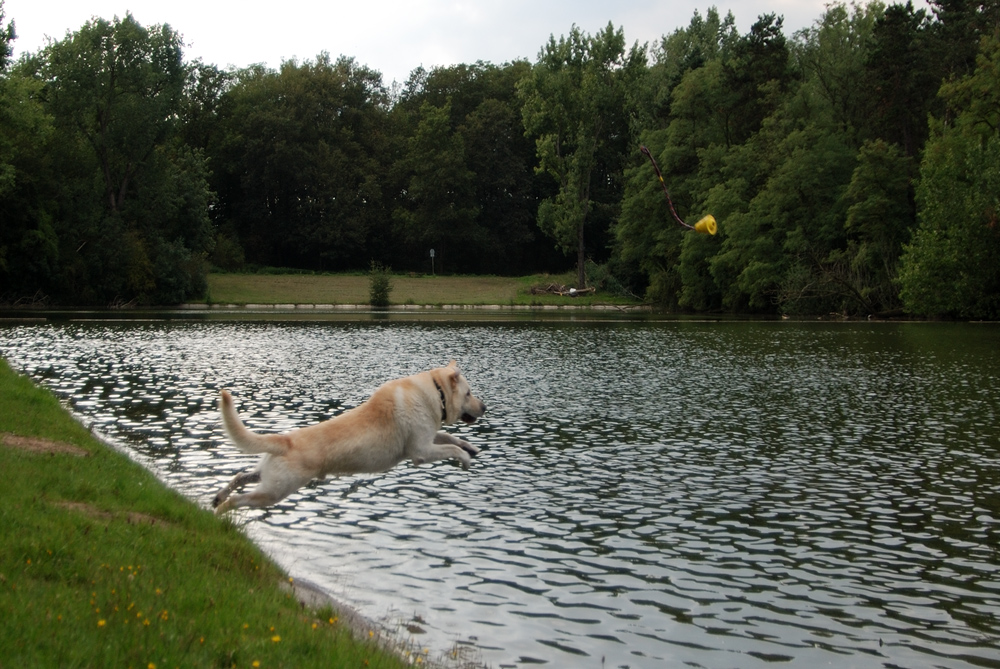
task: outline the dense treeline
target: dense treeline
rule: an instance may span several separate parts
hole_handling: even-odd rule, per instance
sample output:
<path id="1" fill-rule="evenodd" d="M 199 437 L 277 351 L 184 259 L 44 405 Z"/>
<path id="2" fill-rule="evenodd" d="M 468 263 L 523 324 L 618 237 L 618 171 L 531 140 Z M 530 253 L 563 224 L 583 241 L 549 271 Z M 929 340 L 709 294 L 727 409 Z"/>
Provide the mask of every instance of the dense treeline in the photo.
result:
<path id="1" fill-rule="evenodd" d="M 169 25 L 144 27 L 132 17 L 93 20 L 63 39 L 12 62 L 16 23 L 5 17 L 0 4 L 0 302 L 48 301 L 69 304 L 173 303 L 203 295 L 207 270 L 271 266 L 327 271 L 364 270 L 374 261 L 401 271 L 429 271 L 432 248 L 438 272 L 511 274 L 577 268 L 578 280 L 630 291 L 671 309 L 773 313 L 913 314 L 973 318 L 1000 317 L 1000 1 L 937 0 L 927 12 L 906 4 L 831 5 L 812 27 L 788 36 L 778 15 L 762 15 L 744 36 L 713 8 L 653 45 L 631 45 L 613 24 L 591 36 L 576 27 L 543 45 L 535 62 L 481 63 L 414 71 L 404 85 L 388 87 L 378 73 L 344 56 L 230 70 L 182 58 L 181 38 Z M 647 145 L 663 172 L 678 214 L 691 221 L 712 212 L 721 226 L 717 236 L 695 234 L 674 223 L 651 165 L 638 150 Z"/>

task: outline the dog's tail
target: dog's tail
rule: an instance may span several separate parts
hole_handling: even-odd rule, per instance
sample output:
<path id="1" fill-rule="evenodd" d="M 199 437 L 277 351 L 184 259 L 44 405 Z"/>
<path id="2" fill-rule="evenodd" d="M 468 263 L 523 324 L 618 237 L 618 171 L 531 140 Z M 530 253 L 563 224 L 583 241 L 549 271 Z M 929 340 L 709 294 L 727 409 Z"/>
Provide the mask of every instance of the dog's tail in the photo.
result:
<path id="1" fill-rule="evenodd" d="M 288 451 L 289 441 L 286 435 L 261 435 L 253 432 L 244 425 L 237 414 L 231 394 L 225 390 L 221 390 L 220 409 L 225 430 L 233 443 L 241 450 L 248 453 L 266 453 L 274 455 L 284 455 Z"/>

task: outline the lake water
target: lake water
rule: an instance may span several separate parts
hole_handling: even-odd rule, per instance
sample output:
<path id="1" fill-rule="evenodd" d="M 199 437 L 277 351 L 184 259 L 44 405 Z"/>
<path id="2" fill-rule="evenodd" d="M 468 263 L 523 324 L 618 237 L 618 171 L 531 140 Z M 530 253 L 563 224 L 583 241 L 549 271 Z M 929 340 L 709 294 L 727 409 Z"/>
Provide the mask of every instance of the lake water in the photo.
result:
<path id="1" fill-rule="evenodd" d="M 371 322 L 237 322 L 64 323 L 0 326 L 0 352 L 16 367 L 49 386 L 98 431 L 128 448 L 174 486 L 204 506 L 231 476 L 256 462 L 226 443 L 215 409 L 219 389 L 230 388 L 248 425 L 261 431 L 281 431 L 325 419 L 361 402 L 383 381 L 457 360 L 489 413 L 476 425 L 450 428 L 483 449 L 467 473 L 452 463 L 401 465 L 389 473 L 315 482 L 273 508 L 238 515 L 247 530 L 295 576 L 309 579 L 372 618 L 396 617 L 413 625 L 415 643 L 437 656 L 456 646 L 473 648 L 492 667 L 753 667 L 762 665 L 861 667 L 1000 667 L 1000 326 L 987 324 L 732 322 L 419 323 Z"/>

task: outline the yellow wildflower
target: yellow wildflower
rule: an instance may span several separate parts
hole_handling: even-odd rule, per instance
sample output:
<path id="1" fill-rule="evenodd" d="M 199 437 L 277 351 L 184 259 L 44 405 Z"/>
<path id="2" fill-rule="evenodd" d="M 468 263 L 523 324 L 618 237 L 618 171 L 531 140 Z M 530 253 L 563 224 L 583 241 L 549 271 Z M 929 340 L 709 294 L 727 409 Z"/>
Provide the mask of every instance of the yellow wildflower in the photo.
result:
<path id="1" fill-rule="evenodd" d="M 106 624 L 106 620 L 102 619 L 98 621 L 98 627 L 104 627 Z"/>
<path id="2" fill-rule="evenodd" d="M 274 642 L 276 643 L 281 641 L 281 637 L 279 635 L 275 635 L 271 637 L 272 642 Z"/>

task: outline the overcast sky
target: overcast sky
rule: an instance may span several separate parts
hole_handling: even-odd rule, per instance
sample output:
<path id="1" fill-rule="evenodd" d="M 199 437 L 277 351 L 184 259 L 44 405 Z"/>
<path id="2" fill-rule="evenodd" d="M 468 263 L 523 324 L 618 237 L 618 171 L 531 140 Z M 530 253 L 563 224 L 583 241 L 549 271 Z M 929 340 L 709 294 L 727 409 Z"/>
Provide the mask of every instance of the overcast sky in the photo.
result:
<path id="1" fill-rule="evenodd" d="M 42 48 L 50 37 L 58 41 L 93 17 L 112 19 L 130 13 L 143 25 L 166 23 L 183 36 L 186 60 L 199 59 L 222 68 L 260 63 L 276 69 L 284 59 L 308 60 L 325 50 L 334 58 L 343 54 L 382 73 L 384 83 L 405 82 L 412 69 L 485 61 L 499 64 L 523 57 L 533 62 L 550 35 L 563 36 L 575 24 L 591 35 L 610 23 L 624 29 L 627 42 L 651 43 L 689 23 L 696 8 L 703 16 L 712 4 L 690 0 L 494 0 L 487 2 L 464 0 L 381 0 L 357 1 L 250 0 L 223 2 L 212 0 L 2 0 L 7 20 L 13 20 L 16 27 L 15 56 Z M 732 10 L 740 33 L 746 33 L 759 14 L 773 12 L 784 16 L 786 36 L 817 21 L 829 0 L 747 0 L 715 2 L 722 15 Z"/>

